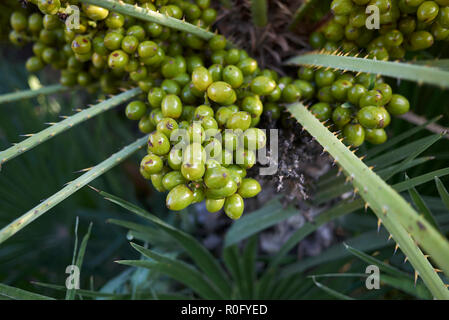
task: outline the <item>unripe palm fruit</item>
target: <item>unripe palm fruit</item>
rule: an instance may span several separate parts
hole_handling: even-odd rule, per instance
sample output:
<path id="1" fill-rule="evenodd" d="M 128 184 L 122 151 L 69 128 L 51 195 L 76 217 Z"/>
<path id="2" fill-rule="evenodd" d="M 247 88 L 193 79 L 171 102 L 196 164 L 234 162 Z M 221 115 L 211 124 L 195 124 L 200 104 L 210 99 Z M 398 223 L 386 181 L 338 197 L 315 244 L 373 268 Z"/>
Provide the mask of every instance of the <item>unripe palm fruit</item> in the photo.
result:
<path id="1" fill-rule="evenodd" d="M 206 199 L 206 208 L 208 212 L 213 213 L 220 211 L 223 207 L 225 202 L 225 199 Z"/>
<path id="2" fill-rule="evenodd" d="M 239 219 L 243 213 L 244 209 L 244 201 L 242 197 L 238 194 L 234 194 L 229 197 L 226 198 L 224 206 L 224 210 L 227 216 L 232 219 L 235 220 Z"/>
<path id="3" fill-rule="evenodd" d="M 154 131 L 149 135 L 148 140 L 148 151 L 160 156 L 160 155 L 164 155 L 168 153 L 170 150 L 170 143 L 169 138 L 162 133 L 157 131 Z"/>
<path id="4" fill-rule="evenodd" d="M 236 94 L 231 85 L 223 81 L 218 81 L 211 84 L 210 85 L 207 89 L 207 96 L 213 101 L 219 104 L 224 105 L 229 105 L 233 104 L 236 100 L 237 98 Z"/>
<path id="5" fill-rule="evenodd" d="M 243 179 L 239 187 L 237 192 L 244 198 L 250 198 L 254 197 L 261 192 L 261 187 L 258 181 L 254 179 L 250 178 L 246 178 L 244 179 Z"/>
<path id="6" fill-rule="evenodd" d="M 363 127 L 359 124 L 349 124 L 344 127 L 343 131 L 343 135 L 347 144 L 357 147 L 363 144 L 363 143 L 365 139 L 365 131 Z"/>
<path id="7" fill-rule="evenodd" d="M 276 82 L 273 80 L 265 76 L 258 76 L 253 79 L 251 83 L 251 91 L 256 94 L 261 96 L 268 95 L 276 88 Z"/>
<path id="8" fill-rule="evenodd" d="M 175 187 L 168 193 L 166 200 L 166 205 L 168 209 L 175 211 L 181 211 L 187 207 L 193 202 L 194 198 L 193 193 L 186 185 L 182 184 Z"/>

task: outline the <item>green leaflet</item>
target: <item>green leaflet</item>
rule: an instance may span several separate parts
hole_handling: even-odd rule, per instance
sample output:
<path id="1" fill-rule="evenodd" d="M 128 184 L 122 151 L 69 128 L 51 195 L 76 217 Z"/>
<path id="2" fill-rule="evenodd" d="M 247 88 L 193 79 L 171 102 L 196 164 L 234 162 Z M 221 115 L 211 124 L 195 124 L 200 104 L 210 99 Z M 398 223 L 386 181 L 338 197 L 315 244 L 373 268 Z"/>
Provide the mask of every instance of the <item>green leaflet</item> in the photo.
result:
<path id="1" fill-rule="evenodd" d="M 57 85 L 52 85 L 40 88 L 41 89 L 33 90 L 31 89 L 0 95 L 0 104 L 12 102 L 20 100 L 28 99 L 36 97 L 42 95 L 48 95 L 56 93 L 68 91 L 68 90 L 73 88 L 66 87 L 59 84 L 55 84 Z"/>
<path id="2" fill-rule="evenodd" d="M 62 201 L 69 197 L 83 187 L 92 181 L 105 173 L 120 163 L 147 144 L 147 136 L 144 136 L 133 143 L 127 146 L 104 161 L 97 165 L 87 172 L 68 184 L 62 189 L 53 195 L 6 226 L 0 230 L 0 244 L 9 238 L 35 220 Z"/>
<path id="3" fill-rule="evenodd" d="M 136 96 L 142 92 L 140 88 L 134 88 L 91 107 L 83 110 L 74 115 L 67 118 L 33 135 L 21 142 L 1 152 L 0 153 L 0 168 L 6 162 L 12 159 L 46 141 L 67 130 L 99 114 L 109 110 L 114 107 Z"/>
<path id="4" fill-rule="evenodd" d="M 231 289 L 229 284 L 227 275 L 214 258 L 211 253 L 194 238 L 190 235 L 168 224 L 157 217 L 142 209 L 137 206 L 123 200 L 117 197 L 102 191 L 99 192 L 101 196 L 105 197 L 105 199 L 122 207 L 127 210 L 144 218 L 150 221 L 178 242 L 191 257 L 200 268 L 214 283 L 219 289 L 224 296 L 228 295 Z"/>
<path id="5" fill-rule="evenodd" d="M 54 300 L 53 298 L 34 293 L 17 288 L 5 285 L 0 283 L 0 297 L 2 296 L 15 300 Z"/>
<path id="6" fill-rule="evenodd" d="M 126 3 L 113 0 L 80 0 L 80 2 L 99 6 L 117 12 L 134 17 L 138 19 L 157 23 L 170 28 L 190 33 L 203 39 L 207 40 L 211 39 L 214 35 L 213 33 L 184 21 L 149 10 L 139 7 L 127 4 Z"/>
<path id="7" fill-rule="evenodd" d="M 395 78 L 430 84 L 444 88 L 449 88 L 449 71 L 431 67 L 398 62 L 382 61 L 346 56 L 333 55 L 328 53 L 311 53 L 289 59 L 285 64 L 292 65 L 297 65 L 318 66 L 350 71 L 378 74 Z"/>
<path id="8" fill-rule="evenodd" d="M 286 107 L 298 121 L 333 157 L 343 169 L 345 173 L 366 203 L 370 206 L 398 244 L 411 263 L 418 272 L 429 289 L 436 298 L 443 299 L 449 299 L 449 293 L 431 265 L 413 241 L 417 241 L 433 258 L 435 262 L 443 269 L 445 273 L 449 275 L 449 243 L 433 226 L 422 217 L 392 188 L 373 172 L 327 129 L 300 103 L 296 103 Z"/>

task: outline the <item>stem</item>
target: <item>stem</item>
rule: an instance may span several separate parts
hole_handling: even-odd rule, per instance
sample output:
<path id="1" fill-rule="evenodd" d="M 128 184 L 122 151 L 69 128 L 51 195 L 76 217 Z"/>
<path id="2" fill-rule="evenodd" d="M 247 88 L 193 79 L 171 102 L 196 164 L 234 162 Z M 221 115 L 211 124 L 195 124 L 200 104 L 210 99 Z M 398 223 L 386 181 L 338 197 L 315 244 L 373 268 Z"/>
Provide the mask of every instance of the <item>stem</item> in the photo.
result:
<path id="1" fill-rule="evenodd" d="M 48 86 L 35 90 L 29 89 L 31 90 L 26 90 L 0 95 L 0 104 L 12 102 L 20 100 L 28 99 L 33 98 L 40 95 L 48 95 L 56 93 L 68 91 L 71 88 L 63 86 L 59 84 L 55 84 L 57 85 L 52 85 Z"/>
<path id="2" fill-rule="evenodd" d="M 32 135 L 25 140 L 1 152 L 0 153 L 0 168 L 6 162 L 44 142 L 69 129 L 82 122 L 83 122 L 120 104 L 141 93 L 141 88 L 134 88 L 109 99 L 82 111 L 37 133 Z"/>
<path id="3" fill-rule="evenodd" d="M 286 63 L 288 65 L 295 65 L 318 66 L 332 68 L 340 70 L 378 74 L 395 78 L 408 80 L 420 83 L 425 83 L 435 85 L 444 88 L 449 88 L 449 71 L 445 71 L 437 68 L 398 62 L 383 61 L 354 57 L 338 55 L 334 55 L 329 53 L 315 53 L 307 54 L 289 59 Z"/>
<path id="4" fill-rule="evenodd" d="M 135 17 L 138 19 L 157 23 L 164 26 L 186 32 L 194 35 L 205 40 L 211 39 L 214 35 L 213 33 L 184 21 L 153 11 L 145 9 L 144 8 L 127 4 L 121 1 L 107 0 L 80 0 L 80 2 L 99 6 L 110 10 L 116 12 Z"/>
<path id="5" fill-rule="evenodd" d="M 429 262 L 424 256 L 419 248 L 414 242 L 415 239 L 431 256 L 433 260 L 440 266 L 447 275 L 449 274 L 449 242 L 439 233 L 404 200 L 397 192 L 372 171 L 339 140 L 311 113 L 300 103 L 294 103 L 287 108 L 298 121 L 333 157 L 344 170 L 349 179 L 364 200 L 372 209 L 393 237 L 434 296 L 439 299 L 449 299 L 449 292 Z"/>
<path id="6" fill-rule="evenodd" d="M 420 116 L 412 112 L 409 112 L 405 114 L 397 117 L 400 118 L 410 123 L 417 125 L 422 125 L 427 123 L 429 121 L 424 117 Z M 425 128 L 429 131 L 438 134 L 442 135 L 443 138 L 448 139 L 449 139 L 449 128 L 439 125 L 435 123 L 431 123 L 425 126 Z"/>
<path id="7" fill-rule="evenodd" d="M 120 151 L 114 154 L 104 161 L 97 165 L 81 176 L 68 184 L 62 189 L 50 197 L 12 222 L 0 230 L 0 244 L 22 229 L 49 210 L 76 192 L 89 183 L 117 165 L 146 145 L 147 141 L 147 136 L 146 136 L 139 139 L 133 143 L 127 146 Z"/>
<path id="8" fill-rule="evenodd" d="M 267 15 L 268 5 L 266 0 L 251 0 L 251 7 L 252 19 L 254 24 L 259 27 L 263 27 L 266 26 L 268 20 Z"/>

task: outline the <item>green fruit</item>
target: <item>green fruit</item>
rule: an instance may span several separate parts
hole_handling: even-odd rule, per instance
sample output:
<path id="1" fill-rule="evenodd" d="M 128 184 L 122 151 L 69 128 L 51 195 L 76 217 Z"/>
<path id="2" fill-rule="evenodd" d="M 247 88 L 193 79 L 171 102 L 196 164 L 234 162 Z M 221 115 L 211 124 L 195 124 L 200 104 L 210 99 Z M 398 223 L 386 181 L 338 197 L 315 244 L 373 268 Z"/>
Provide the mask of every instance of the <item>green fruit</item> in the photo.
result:
<path id="1" fill-rule="evenodd" d="M 171 171 L 163 176 L 162 180 L 162 184 L 165 190 L 169 191 L 171 190 L 175 187 L 179 185 L 187 183 L 184 177 L 181 173 L 180 171 Z"/>
<path id="2" fill-rule="evenodd" d="M 229 105 L 233 104 L 236 100 L 237 98 L 236 94 L 231 85 L 227 83 L 222 81 L 212 83 L 208 88 L 207 91 L 207 96 L 213 101 L 219 104 L 224 105 Z"/>
<path id="3" fill-rule="evenodd" d="M 184 162 L 181 166 L 181 172 L 182 174 L 187 180 L 192 181 L 196 181 L 200 180 L 203 176 L 205 172 L 205 166 L 203 162 L 193 161 L 191 162 Z"/>
<path id="4" fill-rule="evenodd" d="M 33 73 L 39 71 L 44 68 L 44 65 L 41 59 L 37 57 L 33 56 L 35 57 L 30 57 L 26 62 L 25 66 L 28 71 Z"/>
<path id="5" fill-rule="evenodd" d="M 237 192 L 243 198 L 250 198 L 254 197 L 261 192 L 261 187 L 258 181 L 254 179 L 250 178 L 246 178 L 244 179 L 243 179 Z"/>
<path id="6" fill-rule="evenodd" d="M 209 42 L 209 48 L 213 51 L 222 50 L 226 48 L 226 44 L 227 42 L 225 37 L 221 35 L 216 35 L 210 39 Z"/>
<path id="7" fill-rule="evenodd" d="M 202 120 L 205 117 L 209 116 L 213 117 L 214 115 L 214 110 L 208 105 L 201 105 L 197 107 L 194 112 L 194 119 L 198 120 Z"/>
<path id="8" fill-rule="evenodd" d="M 80 35 L 76 37 L 75 38 L 72 42 L 71 46 L 73 51 L 74 52 L 78 54 L 83 54 L 88 53 L 90 52 L 92 47 L 90 39 L 88 37 L 81 35 Z"/>
<path id="9" fill-rule="evenodd" d="M 366 129 L 365 132 L 365 140 L 373 144 L 383 144 L 387 139 L 388 138 L 386 133 L 384 129 L 380 128 L 382 129 Z"/>
<path id="10" fill-rule="evenodd" d="M 235 151 L 235 163 L 241 166 L 246 169 L 249 169 L 253 167 L 256 162 L 256 155 L 254 151 L 241 148 Z"/>
<path id="11" fill-rule="evenodd" d="M 331 103 L 335 102 L 335 99 L 333 95 L 332 96 L 331 88 L 332 90 L 331 86 L 326 86 L 321 88 L 320 88 L 317 94 L 317 98 L 322 102 Z"/>
<path id="12" fill-rule="evenodd" d="M 162 171 L 163 167 L 163 160 L 158 156 L 154 154 L 151 154 L 147 155 L 142 159 L 139 167 L 149 175 L 156 174 Z"/>
<path id="13" fill-rule="evenodd" d="M 415 51 L 422 50 L 429 48 L 433 45 L 434 41 L 434 39 L 431 33 L 427 32 L 428 31 L 420 30 L 422 31 L 417 31 L 412 33 L 410 36 L 410 41 L 411 49 Z"/>
<path id="14" fill-rule="evenodd" d="M 165 93 L 162 89 L 158 87 L 154 87 L 153 89 L 152 87 L 148 93 L 148 100 L 152 108 L 159 108 L 161 107 L 161 103 L 164 97 L 165 97 Z"/>
<path id="15" fill-rule="evenodd" d="M 336 76 L 334 72 L 330 70 L 321 69 L 315 72 L 315 82 L 319 88 L 320 87 L 331 86 L 335 80 Z"/>
<path id="16" fill-rule="evenodd" d="M 408 112 L 410 108 L 410 104 L 408 100 L 404 97 L 401 95 L 397 94 L 393 94 L 391 99 L 389 103 L 386 107 L 386 108 L 390 114 L 395 115 L 400 115 L 404 114 Z"/>
<path id="17" fill-rule="evenodd" d="M 237 66 L 242 72 L 244 76 L 250 75 L 254 73 L 257 69 L 258 66 L 257 61 L 251 58 L 245 58 L 238 63 Z"/>
<path id="18" fill-rule="evenodd" d="M 268 95 L 276 88 L 276 82 L 269 78 L 265 76 L 258 76 L 253 79 L 251 83 L 251 91 L 256 94 L 261 96 Z"/>
<path id="19" fill-rule="evenodd" d="M 233 195 L 226 198 L 224 206 L 224 210 L 227 216 L 232 219 L 235 220 L 239 219 L 243 213 L 244 209 L 244 201 L 242 197 L 238 194 L 233 194 Z"/>
<path id="20" fill-rule="evenodd" d="M 168 209 L 175 211 L 179 211 L 184 209 L 190 205 L 193 201 L 194 199 L 193 192 L 185 185 L 179 185 L 175 187 L 168 193 L 166 200 L 166 205 Z"/>
<path id="21" fill-rule="evenodd" d="M 202 183 L 196 182 L 192 182 L 189 184 L 189 188 L 193 193 L 193 198 L 194 198 L 192 203 L 198 203 L 202 202 L 205 198 L 205 196 L 204 187 Z"/>
<path id="22" fill-rule="evenodd" d="M 222 80 L 230 85 L 231 85 L 231 87 L 235 89 L 240 87 L 243 83 L 243 74 L 241 70 L 237 67 L 233 65 L 228 65 L 223 69 L 222 76 Z"/>
<path id="23" fill-rule="evenodd" d="M 346 143 L 353 146 L 357 147 L 363 144 L 363 143 L 365 139 L 365 131 L 363 127 L 359 124 L 348 124 L 344 127 L 343 131 L 343 135 Z"/>
<path id="24" fill-rule="evenodd" d="M 348 91 L 352 88 L 353 84 L 349 81 L 341 79 L 339 79 L 332 84 L 331 88 L 331 92 L 334 98 L 342 102 L 347 100 Z"/>
<path id="25" fill-rule="evenodd" d="M 362 108 L 368 106 L 381 106 L 384 99 L 384 98 L 381 92 L 377 90 L 370 90 L 360 98 L 359 104 L 360 108 Z"/>
<path id="26" fill-rule="evenodd" d="M 295 80 L 293 83 L 298 89 L 300 92 L 302 97 L 306 99 L 311 99 L 313 98 L 315 93 L 315 89 L 313 85 L 308 81 L 302 80 Z M 274 92 L 280 87 L 276 87 L 276 88 L 269 97 L 269 98 L 273 96 L 273 92 Z"/>
<path id="27" fill-rule="evenodd" d="M 298 78 L 302 80 L 308 81 L 312 81 L 314 79 L 315 75 L 315 71 L 311 68 L 305 67 L 301 67 L 298 71 Z"/>
<path id="28" fill-rule="evenodd" d="M 168 94 L 162 99 L 161 106 L 161 110 L 164 117 L 167 117 L 176 119 L 180 117 L 182 113 L 182 103 L 180 99 L 177 95 L 172 94 Z"/>
<path id="29" fill-rule="evenodd" d="M 206 199 L 206 208 L 208 212 L 213 213 L 220 211 L 223 207 L 225 202 L 225 199 Z"/>
<path id="30" fill-rule="evenodd" d="M 358 106 L 361 98 L 366 94 L 368 90 L 367 91 L 366 87 L 360 84 L 356 84 L 350 88 L 347 93 L 347 97 L 349 101 L 350 102 L 355 105 Z"/>
<path id="31" fill-rule="evenodd" d="M 332 114 L 332 119 L 335 124 L 337 127 L 342 128 L 352 120 L 352 112 L 350 108 L 343 105 L 339 106 L 340 107 L 335 108 Z"/>
<path id="32" fill-rule="evenodd" d="M 225 59 L 226 64 L 230 65 L 234 65 L 238 63 L 240 59 L 240 50 L 234 48 L 232 49 L 231 49 L 226 52 Z"/>
<path id="33" fill-rule="evenodd" d="M 313 49 L 319 49 L 323 47 L 326 40 L 324 36 L 321 32 L 314 32 L 310 35 L 309 40 L 309 42 Z"/>
<path id="34" fill-rule="evenodd" d="M 361 108 L 357 114 L 357 119 L 360 124 L 365 128 L 370 129 L 375 129 L 384 128 L 388 123 L 385 114 L 381 108 L 374 106 L 369 106 Z"/>
<path id="35" fill-rule="evenodd" d="M 117 32 L 108 32 L 104 38 L 104 45 L 107 49 L 111 50 L 115 50 L 120 49 L 122 40 L 124 37 L 121 33 Z"/>
<path id="36" fill-rule="evenodd" d="M 88 4 L 83 4 L 82 8 L 84 13 L 91 19 L 97 21 L 103 20 L 107 18 L 109 13 L 107 9 L 100 7 Z"/>
<path id="37" fill-rule="evenodd" d="M 204 163 L 206 160 L 206 152 L 204 148 L 201 144 L 200 142 L 194 142 L 186 146 L 183 152 L 183 163 L 189 162 L 190 163 Z"/>
<path id="38" fill-rule="evenodd" d="M 159 192 L 164 192 L 166 191 L 162 184 L 162 180 L 164 175 L 170 171 L 167 167 L 164 167 L 161 172 L 160 172 L 156 174 L 152 174 L 150 177 L 153 187 Z M 145 179 L 146 172 L 141 170 L 141 174 L 142 172 Z"/>
<path id="39" fill-rule="evenodd" d="M 145 30 L 139 25 L 134 25 L 130 27 L 129 27 L 126 32 L 126 35 L 131 36 L 135 36 L 140 42 L 145 40 Z"/>
<path id="40" fill-rule="evenodd" d="M 201 66 L 194 68 L 192 75 L 192 82 L 196 89 L 203 92 L 207 90 L 207 89 L 212 83 L 212 77 L 209 71 L 205 67 Z"/>
<path id="41" fill-rule="evenodd" d="M 242 136 L 243 140 L 243 144 L 246 149 L 251 150 L 258 150 L 265 147 L 267 138 L 265 132 L 258 128 L 249 128 L 244 132 Z"/>
<path id="42" fill-rule="evenodd" d="M 28 18 L 28 23 L 27 21 L 29 31 L 36 33 L 40 31 L 42 29 L 43 25 L 43 21 L 42 16 L 38 13 L 32 13 Z"/>
<path id="43" fill-rule="evenodd" d="M 129 56 L 124 51 L 120 50 L 116 50 L 111 53 L 108 58 L 108 66 L 112 69 L 116 69 L 120 70 L 125 68 L 129 61 Z"/>
<path id="44" fill-rule="evenodd" d="M 424 21 L 422 22 L 428 23 L 432 22 L 438 15 L 439 11 L 439 7 L 437 3 L 434 1 L 424 1 L 418 8 L 417 13 L 417 17 L 419 21 Z"/>
<path id="45" fill-rule="evenodd" d="M 263 112 L 263 105 L 259 97 L 257 96 L 248 96 L 243 99 L 243 100 L 240 107 L 243 111 L 249 112 L 253 117 L 259 117 Z"/>
<path id="46" fill-rule="evenodd" d="M 228 180 L 225 186 L 221 188 L 215 189 L 206 189 L 206 190 L 205 194 L 207 199 L 212 199 L 216 200 L 225 198 L 230 196 L 234 194 L 237 190 L 237 184 L 232 179 L 228 179 Z"/>
<path id="47" fill-rule="evenodd" d="M 161 132 L 169 138 L 171 138 L 171 135 L 174 130 L 178 129 L 178 126 L 177 121 L 171 118 L 163 118 L 157 125 L 156 127 L 157 131 Z"/>
<path id="48" fill-rule="evenodd" d="M 247 112 L 243 111 L 239 111 L 230 115 L 226 123 L 226 128 L 229 129 L 235 130 L 239 129 L 243 131 L 247 130 L 250 127 L 251 123 L 251 115 Z"/>
<path id="49" fill-rule="evenodd" d="M 13 29 L 18 32 L 23 31 L 27 28 L 28 22 L 28 21 L 25 15 L 20 12 L 16 11 L 17 12 L 13 12 L 10 17 L 10 24 Z"/>
<path id="50" fill-rule="evenodd" d="M 160 156 L 163 155 L 167 154 L 170 150 L 170 142 L 169 138 L 162 133 L 157 131 L 154 131 L 149 135 L 148 140 L 148 151 L 155 154 Z"/>
<path id="51" fill-rule="evenodd" d="M 350 14 L 353 10 L 354 6 L 354 3 L 350 0 L 333 0 L 331 4 L 331 10 L 337 15 L 346 15 Z"/>
<path id="52" fill-rule="evenodd" d="M 114 12 L 110 12 L 110 13 L 106 19 L 105 22 L 107 27 L 111 29 L 117 29 L 123 27 L 123 26 L 125 22 L 125 18 L 122 14 Z"/>
<path id="53" fill-rule="evenodd" d="M 332 114 L 332 109 L 329 104 L 324 102 L 320 102 L 313 105 L 310 110 L 315 116 L 315 117 L 321 121 L 325 121 L 331 118 Z"/>
<path id="54" fill-rule="evenodd" d="M 61 6 L 60 0 L 37 0 L 37 3 L 39 10 L 45 14 L 50 14 L 52 15 L 57 13 Z"/>
<path id="55" fill-rule="evenodd" d="M 126 115 L 128 119 L 133 120 L 139 120 L 145 115 L 147 108 L 144 102 L 140 101 L 132 101 L 127 105 L 126 110 Z"/>
<path id="56" fill-rule="evenodd" d="M 148 117 L 150 116 L 145 116 L 141 118 L 139 122 L 139 129 L 142 133 L 146 133 L 146 134 L 151 132 L 154 131 L 155 127 L 150 118 Z"/>
<path id="57" fill-rule="evenodd" d="M 230 178 L 230 176 L 227 169 L 223 168 L 224 167 L 213 167 L 215 168 L 210 168 L 206 170 L 204 177 L 204 182 L 208 188 L 215 189 L 223 188 L 227 183 Z"/>
<path id="58" fill-rule="evenodd" d="M 293 84 L 289 84 L 285 86 L 285 87 L 282 91 L 282 100 L 287 103 L 291 103 L 295 102 L 301 98 L 301 93 L 297 87 Z"/>

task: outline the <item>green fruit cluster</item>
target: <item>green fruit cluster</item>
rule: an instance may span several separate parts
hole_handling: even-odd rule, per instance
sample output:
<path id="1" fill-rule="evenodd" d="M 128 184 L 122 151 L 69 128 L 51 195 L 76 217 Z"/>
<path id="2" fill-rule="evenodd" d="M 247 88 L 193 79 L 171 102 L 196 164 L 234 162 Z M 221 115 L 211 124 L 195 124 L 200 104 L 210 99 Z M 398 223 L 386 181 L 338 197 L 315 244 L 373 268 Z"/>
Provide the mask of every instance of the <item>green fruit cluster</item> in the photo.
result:
<path id="1" fill-rule="evenodd" d="M 67 86 L 79 85 L 88 86 L 94 83 L 99 83 L 103 92 L 114 93 L 124 83 L 138 84 L 146 92 L 153 86 L 161 71 L 170 79 L 173 73 L 181 74 L 183 70 L 194 65 L 196 60 L 193 53 L 206 47 L 206 42 L 191 34 L 176 31 L 153 22 L 145 22 L 93 5 L 81 4 L 76 0 L 31 0 L 41 10 L 27 15 L 21 12 L 15 12 L 10 16 L 11 31 L 9 37 L 12 43 L 20 46 L 32 41 L 34 56 L 28 59 L 26 66 L 30 72 L 36 72 L 48 65 L 61 71 L 60 83 Z M 148 10 L 157 11 L 172 17 L 185 20 L 205 29 L 215 22 L 217 11 L 210 7 L 210 0 L 197 0 L 193 2 L 182 0 L 142 0 L 136 1 L 126 0 L 122 2 L 140 6 Z M 69 5 L 77 5 L 81 10 L 80 22 L 76 29 L 63 23 L 67 16 L 64 9 Z M 193 56 L 190 60 L 182 57 Z"/>
<path id="2" fill-rule="evenodd" d="M 257 150 L 264 148 L 267 140 L 265 132 L 256 128 L 264 111 L 264 105 L 276 102 L 275 107 L 279 109 L 278 103 L 298 101 L 300 94 L 299 89 L 292 87 L 285 88 L 277 82 L 278 76 L 275 72 L 268 70 L 260 70 L 256 61 L 248 56 L 246 51 L 227 47 L 225 38 L 217 34 L 210 40 L 205 48 L 206 56 L 192 55 L 185 58 L 195 63 L 189 67 L 189 62 L 182 62 L 188 66 L 179 71 L 179 65 L 169 74 L 167 68 L 173 65 L 169 62 L 160 66 L 160 79 L 148 92 L 146 98 L 130 102 L 126 108 L 126 114 L 129 119 L 139 121 L 139 127 L 142 132 L 149 133 L 148 146 L 148 154 L 142 159 L 140 169 L 142 176 L 151 181 L 155 189 L 161 192 L 167 192 L 166 205 L 171 210 L 178 211 L 184 209 L 190 205 L 204 201 L 209 212 L 216 212 L 223 209 L 226 215 L 232 219 L 240 218 L 244 210 L 244 199 L 254 197 L 262 190 L 257 180 L 246 177 L 247 171 L 255 165 Z"/>
<path id="3" fill-rule="evenodd" d="M 387 139 L 387 135 L 384 129 L 391 123 L 391 115 L 401 115 L 407 113 L 410 107 L 409 101 L 404 97 L 398 94 L 394 94 L 391 87 L 380 78 L 363 73 L 356 76 L 350 73 L 342 73 L 322 68 L 316 71 L 311 68 L 302 67 L 298 72 L 299 80 L 292 81 L 300 90 L 303 97 L 311 101 L 311 112 L 321 121 L 325 121 L 333 124 L 334 128 L 342 131 L 346 143 L 355 146 L 359 146 L 365 141 L 375 144 L 383 144 Z"/>
<path id="4" fill-rule="evenodd" d="M 140 172 L 159 192 L 167 192 L 166 205 L 171 210 L 180 211 L 192 204 L 205 201 L 207 210 L 216 212 L 222 209 L 231 219 L 238 219 L 244 211 L 244 199 L 256 196 L 261 190 L 260 184 L 254 179 L 246 177 L 246 173 L 256 162 L 256 151 L 266 146 L 266 134 L 257 127 L 262 115 L 275 119 L 281 118 L 283 105 L 303 100 L 314 103 L 311 110 L 322 121 L 331 120 L 343 133 L 348 144 L 358 146 L 366 140 L 373 143 L 383 143 L 386 139 L 384 128 L 390 123 L 390 114 L 396 115 L 408 112 L 408 100 L 394 93 L 388 85 L 365 74 L 357 76 L 329 71 L 300 68 L 297 80 L 287 76 L 281 77 L 273 70 L 261 70 L 256 61 L 243 50 L 232 48 L 223 36 L 217 35 L 206 41 L 191 34 L 167 28 L 152 22 L 144 22 L 99 7 L 83 4 L 79 29 L 69 29 L 61 20 L 62 6 L 79 2 L 75 0 L 32 0 L 43 13 L 24 14 L 16 11 L 11 17 L 11 42 L 20 45 L 32 40 L 34 56 L 27 61 L 26 66 L 33 73 L 48 64 L 61 71 L 61 83 L 68 86 L 77 84 L 90 88 L 97 82 L 104 93 L 114 93 L 123 85 L 139 86 L 145 94 L 128 104 L 125 111 L 128 118 L 137 122 L 141 132 L 149 134 L 147 154 L 141 161 Z M 126 3 L 136 4 L 151 10 L 157 10 L 178 19 L 184 19 L 201 27 L 209 27 L 215 20 L 217 12 L 209 7 L 211 0 L 141 0 L 137 2 L 130 0 Z"/>
<path id="5" fill-rule="evenodd" d="M 333 0 L 331 6 L 334 16 L 328 23 L 310 36 L 310 44 L 316 49 L 325 49 L 332 52 L 339 50 L 352 54 L 358 53 L 361 48 L 365 50 L 369 57 L 384 60 L 403 59 L 407 51 L 416 51 L 428 49 L 437 41 L 449 41 L 449 0 L 436 0 L 432 1 L 420 0 Z M 376 5 L 380 15 L 380 29 L 370 30 L 366 28 L 366 22 L 370 15 L 366 13 L 367 6 Z"/>

